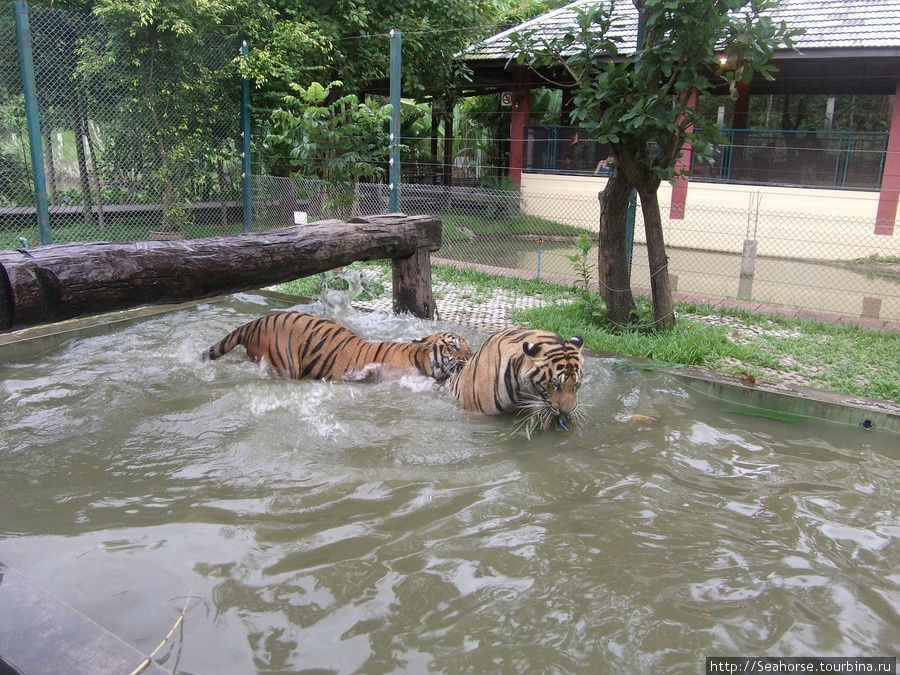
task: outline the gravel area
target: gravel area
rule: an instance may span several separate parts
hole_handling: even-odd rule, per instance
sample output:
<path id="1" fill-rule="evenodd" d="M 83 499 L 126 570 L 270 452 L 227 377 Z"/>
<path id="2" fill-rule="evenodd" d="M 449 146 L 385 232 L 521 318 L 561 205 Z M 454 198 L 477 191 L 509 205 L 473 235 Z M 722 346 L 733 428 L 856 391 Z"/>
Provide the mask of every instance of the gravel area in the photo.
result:
<path id="1" fill-rule="evenodd" d="M 513 324 L 508 314 L 512 308 L 529 308 L 569 302 L 566 298 L 550 300 L 514 294 L 504 289 L 495 289 L 489 294 L 480 291 L 473 286 L 452 284 L 435 280 L 433 287 L 439 320 L 458 323 L 480 330 L 495 332 Z M 384 296 L 373 300 L 352 302 L 354 306 L 372 310 L 391 311 L 392 301 L 391 296 Z"/>

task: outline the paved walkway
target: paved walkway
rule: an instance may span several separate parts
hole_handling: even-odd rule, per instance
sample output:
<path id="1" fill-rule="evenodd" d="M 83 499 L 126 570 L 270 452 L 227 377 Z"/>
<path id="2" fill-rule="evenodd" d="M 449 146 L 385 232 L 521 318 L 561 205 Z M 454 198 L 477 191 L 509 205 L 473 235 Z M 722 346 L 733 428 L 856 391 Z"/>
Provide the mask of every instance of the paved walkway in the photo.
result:
<path id="1" fill-rule="evenodd" d="M 439 320 L 468 326 L 482 331 L 495 332 L 513 324 L 509 314 L 512 309 L 524 309 L 554 304 L 561 304 L 571 302 L 571 298 L 548 300 L 516 294 L 503 289 L 494 289 L 491 295 L 480 294 L 472 287 L 435 281 L 433 287 Z M 392 298 L 388 295 L 373 300 L 352 302 L 357 307 L 388 312 L 392 311 Z"/>

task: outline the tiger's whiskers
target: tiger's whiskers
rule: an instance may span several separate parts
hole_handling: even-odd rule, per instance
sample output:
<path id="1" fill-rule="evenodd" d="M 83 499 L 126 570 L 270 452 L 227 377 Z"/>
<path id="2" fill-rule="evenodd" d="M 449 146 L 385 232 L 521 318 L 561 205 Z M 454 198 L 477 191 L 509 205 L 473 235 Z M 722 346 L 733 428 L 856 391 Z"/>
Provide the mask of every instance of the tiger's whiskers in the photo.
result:
<path id="1" fill-rule="evenodd" d="M 509 430 L 504 432 L 477 432 L 497 437 L 496 445 L 508 441 L 523 435 L 529 441 L 536 431 L 552 428 L 554 424 L 563 431 L 570 431 L 563 416 L 552 410 L 540 396 L 530 394 L 519 407 L 519 412 L 514 422 Z M 572 420 L 580 419 L 584 416 L 580 413 L 576 416 L 573 411 Z"/>

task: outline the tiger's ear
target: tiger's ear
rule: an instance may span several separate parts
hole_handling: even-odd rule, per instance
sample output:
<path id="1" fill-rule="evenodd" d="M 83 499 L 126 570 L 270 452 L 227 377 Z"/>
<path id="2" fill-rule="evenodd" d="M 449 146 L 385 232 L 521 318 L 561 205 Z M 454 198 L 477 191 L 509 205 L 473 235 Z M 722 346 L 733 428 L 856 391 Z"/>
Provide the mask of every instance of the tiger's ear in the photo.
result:
<path id="1" fill-rule="evenodd" d="M 537 343 L 523 342 L 523 349 L 524 353 L 530 357 L 536 357 L 540 353 L 541 349 L 541 345 Z"/>
<path id="2" fill-rule="evenodd" d="M 419 339 L 414 339 L 410 342 L 415 343 L 421 343 L 425 342 L 425 338 L 421 338 Z"/>
<path id="3" fill-rule="evenodd" d="M 579 350 L 583 347 L 584 341 L 582 337 L 577 335 L 572 337 L 567 341 L 576 346 Z"/>

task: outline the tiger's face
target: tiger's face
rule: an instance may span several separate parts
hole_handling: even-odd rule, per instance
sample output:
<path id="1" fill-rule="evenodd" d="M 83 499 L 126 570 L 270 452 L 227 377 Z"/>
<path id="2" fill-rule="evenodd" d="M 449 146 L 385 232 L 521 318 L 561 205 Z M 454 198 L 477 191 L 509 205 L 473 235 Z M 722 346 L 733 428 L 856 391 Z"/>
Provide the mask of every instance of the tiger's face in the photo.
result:
<path id="1" fill-rule="evenodd" d="M 459 335 L 447 332 L 435 333 L 413 342 L 420 345 L 420 353 L 427 358 L 425 372 L 440 382 L 445 381 L 460 370 L 473 355 L 473 351 L 467 341 Z"/>
<path id="2" fill-rule="evenodd" d="M 523 407 L 539 419 L 543 429 L 549 427 L 555 419 L 567 420 L 573 416 L 577 409 L 577 392 L 581 383 L 584 367 L 584 361 L 582 353 L 583 340 L 578 335 L 566 340 L 535 342 L 524 341 L 521 346 L 525 356 L 524 380 L 530 385 L 532 395 L 527 397 Z"/>

